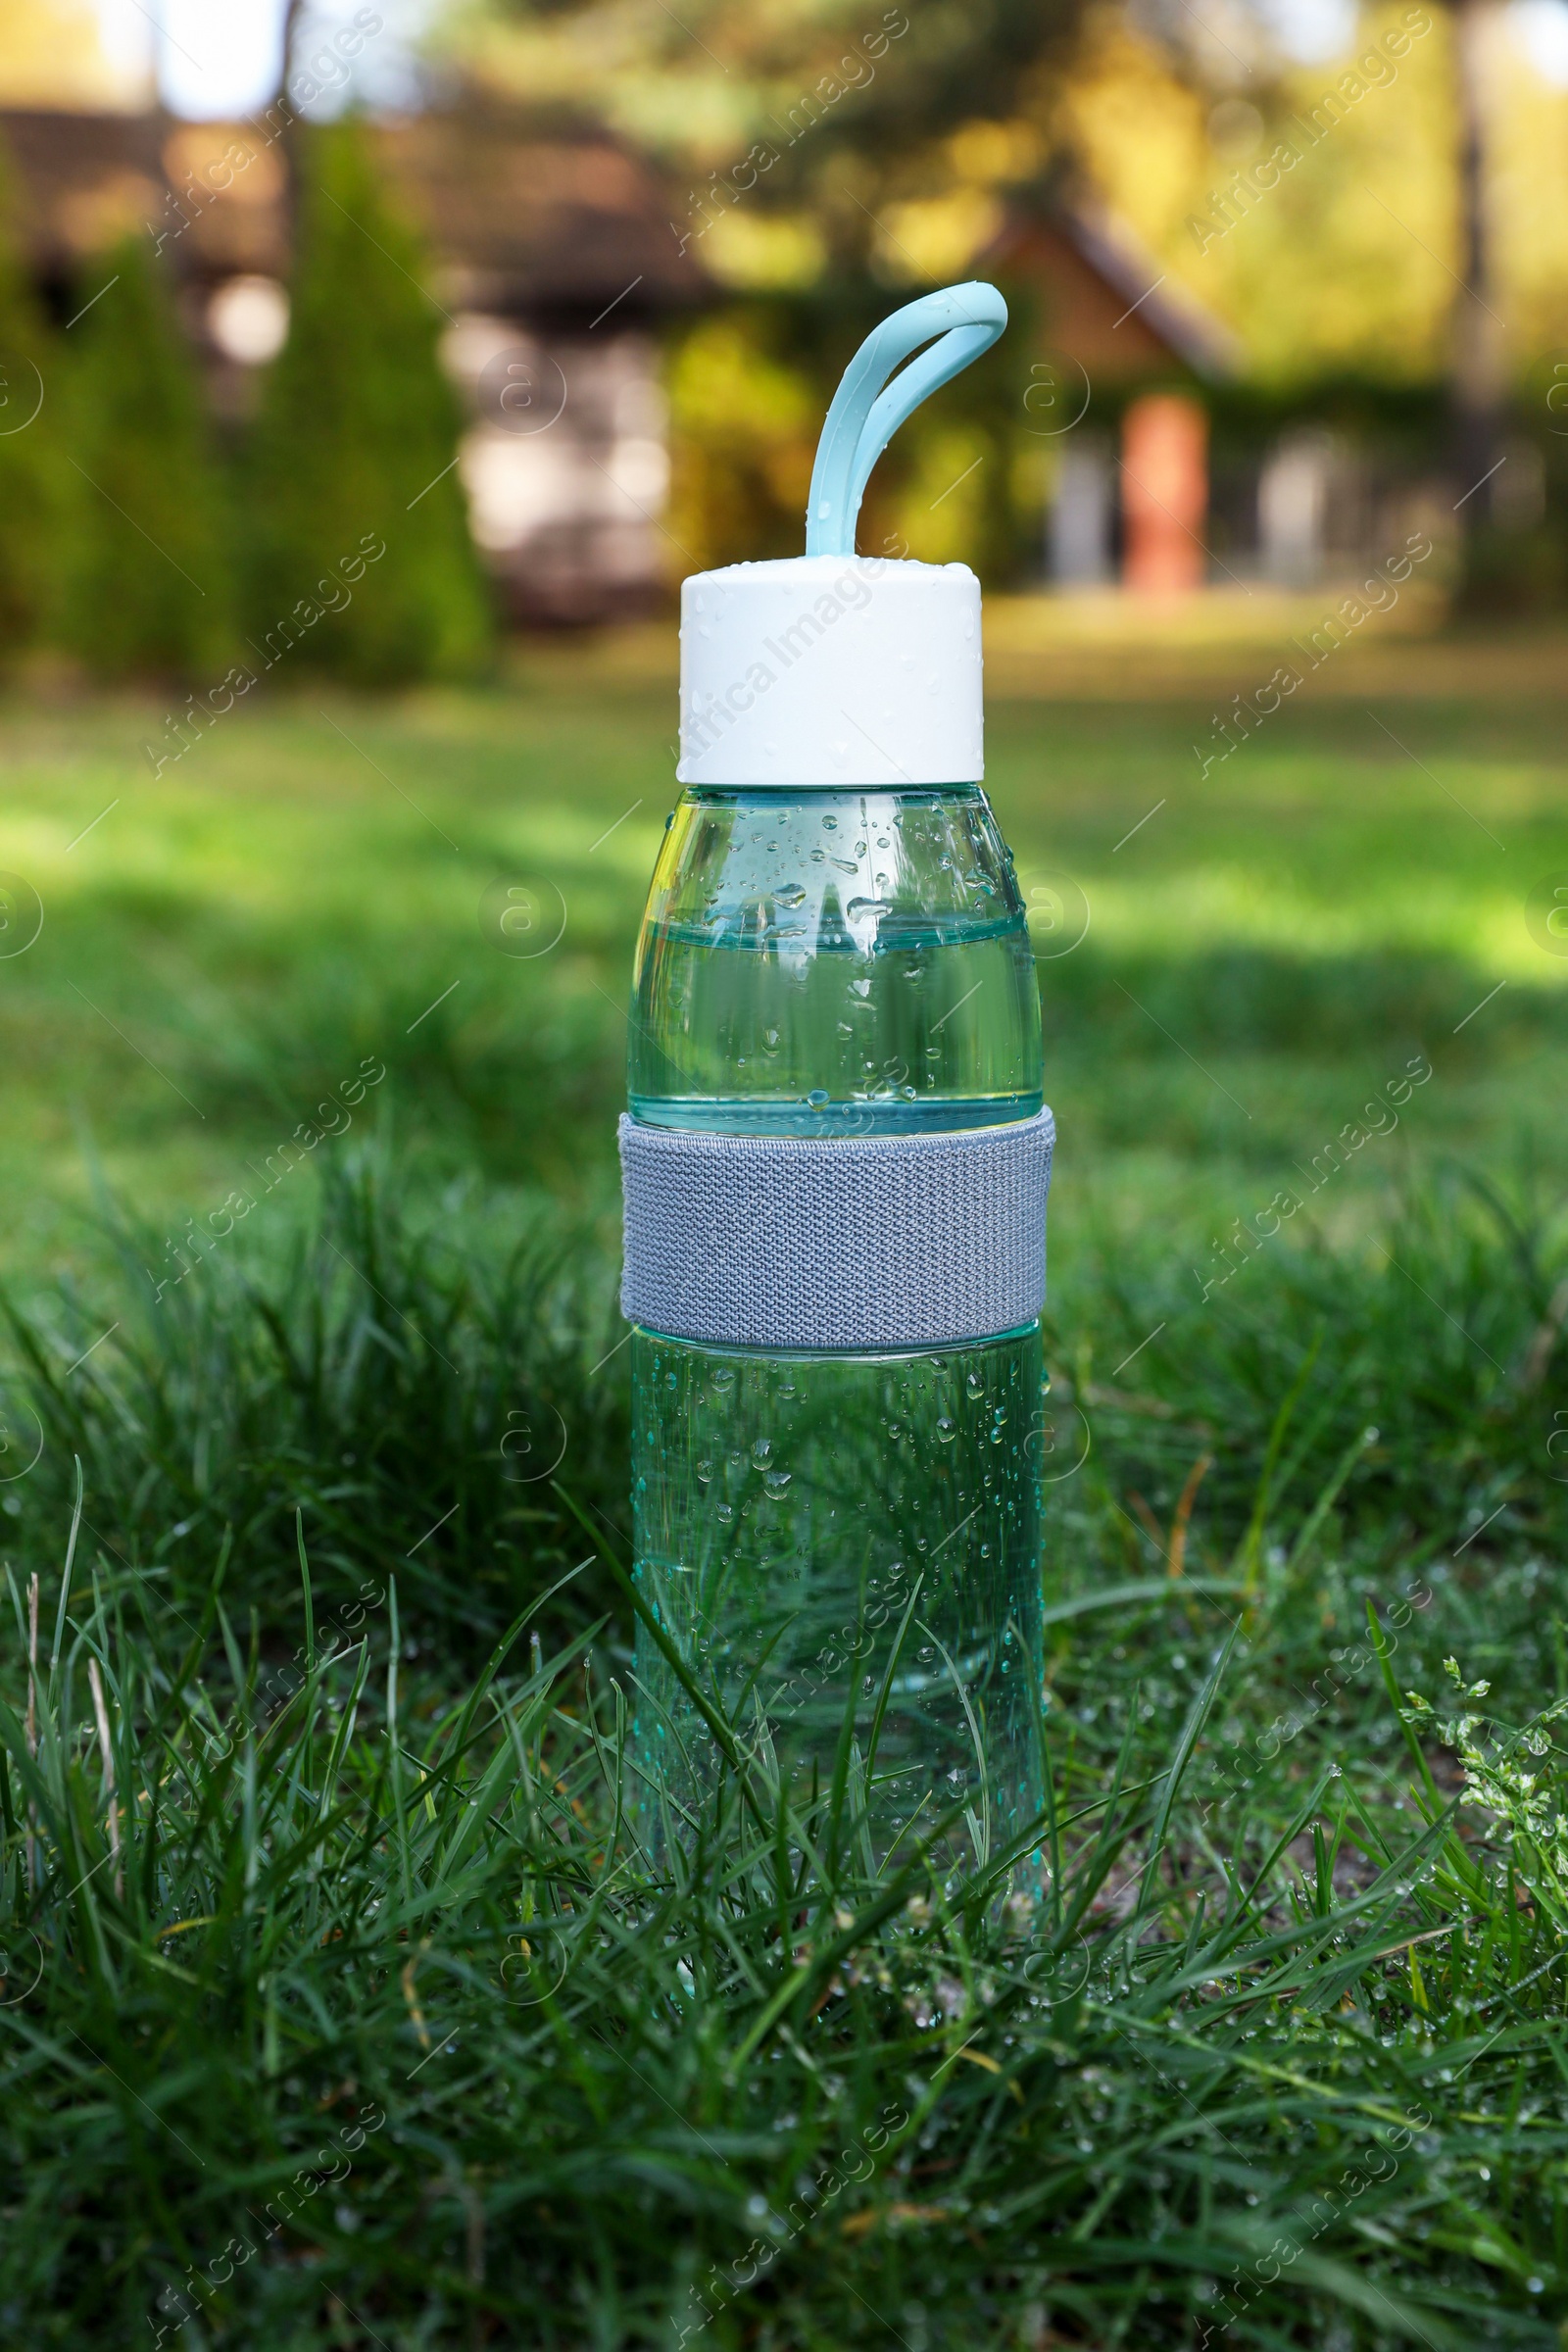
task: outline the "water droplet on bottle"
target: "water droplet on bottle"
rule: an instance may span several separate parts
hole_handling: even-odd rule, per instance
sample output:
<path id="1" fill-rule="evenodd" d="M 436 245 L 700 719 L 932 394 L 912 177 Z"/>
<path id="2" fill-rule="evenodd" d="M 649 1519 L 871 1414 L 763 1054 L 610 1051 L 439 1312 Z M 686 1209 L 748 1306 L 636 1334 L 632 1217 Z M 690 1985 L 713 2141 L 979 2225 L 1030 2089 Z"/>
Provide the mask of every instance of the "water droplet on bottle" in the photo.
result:
<path id="1" fill-rule="evenodd" d="M 968 1374 L 966 1380 L 967 1393 L 971 1397 L 980 1396 L 983 1392 L 984 1384 L 982 1377 L 977 1371 L 971 1370 Z"/>
<path id="2" fill-rule="evenodd" d="M 819 1088 L 809 1090 L 807 1100 L 811 1106 L 819 1108 L 827 1104 L 830 1099 L 826 1090 Z M 846 1035 L 850 1033 L 846 1025 L 840 1024 Z"/>
<path id="3" fill-rule="evenodd" d="M 791 883 L 778 888 L 774 894 L 775 904 L 792 909 L 803 904 L 807 895 L 805 887 L 797 883 Z"/>
<path id="4" fill-rule="evenodd" d="M 791 1482 L 792 1473 L 779 1469 L 769 1469 L 764 1474 L 764 1485 L 770 1494 L 776 1495 L 781 1494 Z"/>
<path id="5" fill-rule="evenodd" d="M 768 1459 L 771 1453 L 771 1441 L 764 1437 L 755 1440 L 752 1448 L 753 1460 L 760 1466 L 763 1465 Z"/>
<path id="6" fill-rule="evenodd" d="M 696 1465 L 696 1475 L 700 1482 L 705 1484 L 710 1482 L 712 1475 L 712 1463 L 702 1459 Z"/>
<path id="7" fill-rule="evenodd" d="M 728 1524 L 732 1521 L 734 1516 L 733 1508 L 728 1502 L 721 1502 L 716 1507 L 716 1517 L 722 1524 Z"/>
<path id="8" fill-rule="evenodd" d="M 936 1425 L 936 1434 L 939 1442 L 946 1444 L 953 1443 L 956 1435 L 956 1425 L 950 1417 L 944 1416 L 938 1419 Z"/>

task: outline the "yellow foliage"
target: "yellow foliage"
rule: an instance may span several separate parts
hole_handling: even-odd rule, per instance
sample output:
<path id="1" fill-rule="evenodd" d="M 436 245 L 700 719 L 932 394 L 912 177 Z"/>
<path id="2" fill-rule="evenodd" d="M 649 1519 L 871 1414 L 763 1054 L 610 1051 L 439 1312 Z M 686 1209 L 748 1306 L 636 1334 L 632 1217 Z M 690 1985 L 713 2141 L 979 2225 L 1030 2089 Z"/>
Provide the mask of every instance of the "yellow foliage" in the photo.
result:
<path id="1" fill-rule="evenodd" d="M 887 205 L 877 223 L 874 262 L 879 274 L 893 281 L 926 281 L 937 284 L 967 276 L 975 258 L 1002 226 L 1003 211 L 996 199 L 978 187 L 962 186 L 937 197 Z"/>
<path id="2" fill-rule="evenodd" d="M 911 469 L 891 504 L 897 530 L 904 536 L 913 559 L 934 564 L 973 560 L 981 536 L 986 466 L 996 462 L 990 438 L 974 424 L 959 422 L 947 425 L 933 423 L 911 443 Z"/>
<path id="3" fill-rule="evenodd" d="M 1414 381 L 1444 369 L 1460 270 L 1452 12 L 1436 0 L 1368 0 L 1345 57 L 1278 71 L 1234 20 L 1228 33 L 1244 49 L 1229 95 L 1137 31 L 1128 0 L 1094 0 L 1072 67 L 1044 62 L 1019 76 L 1008 119 L 930 122 L 906 149 L 834 147 L 831 129 L 806 149 L 791 219 L 774 220 L 763 196 L 717 220 L 698 250 L 723 283 L 761 290 L 806 289 L 844 266 L 878 223 L 870 259 L 888 285 L 932 283 L 975 270 L 1009 198 L 1065 148 L 1168 276 L 1238 332 L 1253 372 L 1278 383 L 1344 369 Z M 765 11 L 712 0 L 690 32 L 681 11 L 598 0 L 579 10 L 517 13 L 489 0 L 450 14 L 448 37 L 479 78 L 539 101 L 576 92 L 624 131 L 700 177 L 733 171 L 756 137 L 775 138 L 814 88 L 835 17 L 821 0 L 781 0 Z M 1516 373 L 1568 340 L 1568 92 L 1547 86 L 1527 60 L 1508 11 L 1494 11 L 1485 78 L 1492 125 L 1491 207 L 1499 300 Z M 872 62 L 868 53 L 833 122 L 852 125 Z M 1288 140 L 1296 158 L 1261 189 L 1251 180 Z M 1301 126 L 1329 98 L 1339 119 L 1315 138 Z M 884 43 L 875 72 L 891 76 L 905 54 Z M 1205 51 L 1205 71 L 1230 70 L 1218 36 Z"/>
<path id="4" fill-rule="evenodd" d="M 963 125 L 949 139 L 947 152 L 954 172 L 961 178 L 984 185 L 1024 179 L 1044 162 L 1045 146 L 1041 129 L 1032 122 L 1016 121 L 1008 122 L 976 122 Z"/>
<path id="5" fill-rule="evenodd" d="M 1210 168 L 1202 103 L 1195 90 L 1179 81 L 1160 55 L 1129 30 L 1118 13 L 1099 18 L 1088 38 L 1082 64 L 1063 93 L 1056 111 L 1056 128 L 1082 159 L 1092 183 L 1147 244 L 1163 259 L 1174 251 L 1185 220 Z"/>
<path id="6" fill-rule="evenodd" d="M 1497 308 L 1507 322 L 1514 358 L 1526 368 L 1568 344 L 1568 90 L 1547 85 L 1530 66 L 1504 22 L 1495 27 L 1489 83 L 1492 118 L 1506 134 L 1494 140 L 1489 204 L 1496 246 Z"/>
<path id="7" fill-rule="evenodd" d="M 819 274 L 826 255 L 819 226 L 807 215 L 776 216 L 740 205 L 713 220 L 696 251 L 712 274 L 728 285 L 757 291 L 789 289 L 809 285 Z"/>
<path id="8" fill-rule="evenodd" d="M 710 435 L 776 442 L 808 429 L 812 421 L 811 395 L 803 378 L 766 357 L 739 318 L 714 317 L 698 326 L 685 338 L 671 368 L 668 386 L 672 412 L 688 429 Z"/>
<path id="9" fill-rule="evenodd" d="M 754 558 L 802 552 L 806 501 L 820 415 L 814 390 L 805 376 L 767 356 L 744 316 L 706 318 L 683 339 L 667 371 L 673 466 L 668 523 L 673 561 L 682 572 Z"/>
<path id="10" fill-rule="evenodd" d="M 1114 13 L 1098 19 L 1054 119 L 1081 158 L 1089 178 L 1182 286 L 1236 328 L 1257 373 L 1275 381 L 1343 368 L 1411 379 L 1443 369 L 1461 259 L 1458 240 L 1452 37 L 1446 10 L 1382 1 L 1364 11 L 1355 46 L 1346 58 L 1289 71 L 1276 93 L 1213 107 Z M 1568 341 L 1568 92 L 1547 85 L 1525 57 L 1503 15 L 1493 24 L 1485 93 L 1490 129 L 1489 216 L 1500 311 L 1516 374 Z M 1247 180 L 1289 138 L 1300 155 L 1270 188 L 1250 193 Z M 1312 111 L 1342 114 L 1330 129 L 1310 137 Z M 1404 54 L 1389 54 L 1390 32 L 1409 34 Z"/>
<path id="11" fill-rule="evenodd" d="M 0 106 L 22 108 L 130 111 L 149 102 L 148 76 L 118 67 L 106 52 L 96 12 L 89 0 L 9 0 L 0 11 Z"/>

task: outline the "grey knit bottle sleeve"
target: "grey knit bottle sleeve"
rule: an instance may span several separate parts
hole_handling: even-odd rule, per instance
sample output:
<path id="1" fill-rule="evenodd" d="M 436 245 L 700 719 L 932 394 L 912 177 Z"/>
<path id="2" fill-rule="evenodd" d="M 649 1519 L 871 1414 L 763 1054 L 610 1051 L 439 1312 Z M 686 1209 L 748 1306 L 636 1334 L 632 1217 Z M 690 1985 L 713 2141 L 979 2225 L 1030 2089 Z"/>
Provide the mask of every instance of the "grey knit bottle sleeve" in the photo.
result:
<path id="1" fill-rule="evenodd" d="M 630 1322 L 672 1336 L 740 1347 L 868 1351 L 947 1345 L 996 1336 L 1033 1323 L 1045 1302 L 1045 1219 L 1055 1125 L 1050 1109 L 1011 1125 L 937 1135 L 838 1138 L 733 1137 L 659 1128 L 622 1116 L 619 1131 L 624 1199 L 625 1256 L 621 1303 Z"/>

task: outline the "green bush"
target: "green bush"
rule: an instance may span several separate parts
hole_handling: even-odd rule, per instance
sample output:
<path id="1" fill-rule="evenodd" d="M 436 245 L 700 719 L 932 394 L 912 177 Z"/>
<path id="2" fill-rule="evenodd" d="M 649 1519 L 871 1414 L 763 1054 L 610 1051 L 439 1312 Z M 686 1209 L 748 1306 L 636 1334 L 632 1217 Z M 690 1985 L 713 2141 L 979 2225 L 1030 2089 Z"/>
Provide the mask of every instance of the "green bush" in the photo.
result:
<path id="1" fill-rule="evenodd" d="M 1462 612 L 1480 618 L 1502 619 L 1561 608 L 1564 586 L 1564 549 L 1559 530 L 1544 525 L 1520 530 L 1488 523 L 1474 530 L 1466 541 L 1459 603 Z"/>
<path id="2" fill-rule="evenodd" d="M 67 478 L 73 483 L 69 533 L 63 552 L 65 590 L 60 634 L 64 645 L 102 677 L 153 672 L 199 676 L 218 666 L 232 649 L 232 569 L 221 481 L 210 448 L 196 365 L 142 240 L 126 239 L 103 257 L 84 282 L 84 293 L 104 287 L 75 329 L 67 402 Z"/>
<path id="3" fill-rule="evenodd" d="M 248 485 L 252 539 L 249 586 L 250 633 L 266 663 L 318 667 L 366 685 L 472 674 L 489 648 L 490 615 L 454 464 L 462 416 L 436 352 L 441 317 L 419 284 L 419 258 L 412 236 L 389 213 L 361 130 L 352 123 L 299 132 L 300 221 L 289 339 L 269 379 L 253 447 Z"/>
<path id="4" fill-rule="evenodd" d="M 52 559 L 58 540 L 62 463 L 56 426 L 60 388 L 53 341 L 36 307 L 9 228 L 11 213 L 10 174 L 0 157 L 0 660 L 38 640 L 48 625 L 56 599 L 57 575 Z"/>

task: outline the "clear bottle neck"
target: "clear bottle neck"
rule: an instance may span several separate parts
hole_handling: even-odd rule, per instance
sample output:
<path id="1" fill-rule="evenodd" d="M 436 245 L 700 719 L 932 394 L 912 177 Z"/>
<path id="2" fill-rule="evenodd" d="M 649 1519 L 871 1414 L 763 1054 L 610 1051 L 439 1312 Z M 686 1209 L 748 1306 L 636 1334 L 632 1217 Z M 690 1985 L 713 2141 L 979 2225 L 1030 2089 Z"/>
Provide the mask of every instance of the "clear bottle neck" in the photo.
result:
<path id="1" fill-rule="evenodd" d="M 638 947 L 628 1059 L 631 1111 L 649 1123 L 733 1133 L 830 1134 L 928 1132 L 1004 1123 L 1033 1115 L 1044 1099 L 1039 1008 L 1026 918 L 1009 857 L 978 784 L 889 791 L 828 788 L 688 789 L 667 825 Z"/>

